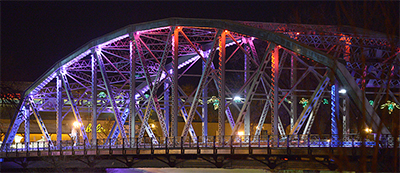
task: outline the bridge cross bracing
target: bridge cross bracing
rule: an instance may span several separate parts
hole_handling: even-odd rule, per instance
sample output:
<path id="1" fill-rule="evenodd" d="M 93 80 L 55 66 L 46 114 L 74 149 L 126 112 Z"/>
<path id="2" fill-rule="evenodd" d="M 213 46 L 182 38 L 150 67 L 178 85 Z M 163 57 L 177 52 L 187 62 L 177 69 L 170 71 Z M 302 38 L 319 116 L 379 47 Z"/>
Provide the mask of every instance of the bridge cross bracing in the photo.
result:
<path id="1" fill-rule="evenodd" d="M 217 117 L 218 125 L 218 136 L 235 135 L 245 126 L 246 134 L 260 135 L 264 124 L 271 121 L 272 135 L 297 135 L 302 131 L 304 135 L 310 134 L 314 119 L 326 114 L 331 115 L 331 105 L 335 107 L 337 118 L 340 120 L 331 125 L 335 133 L 340 129 L 345 133 L 349 133 L 350 127 L 348 121 L 355 118 L 364 118 L 358 114 L 365 109 L 365 118 L 361 120 L 375 132 L 381 134 L 390 134 L 377 111 L 377 104 L 371 106 L 367 100 L 374 99 L 376 103 L 388 98 L 400 105 L 398 100 L 400 84 L 398 45 L 394 45 L 382 35 L 358 29 L 352 31 L 334 26 L 245 22 L 218 20 L 173 18 L 131 25 L 91 41 L 55 64 L 24 92 L 20 106 L 12 120 L 2 143 L 12 143 L 21 123 L 25 122 L 25 134 L 29 134 L 33 125 L 28 126 L 31 116 L 38 117 L 42 114 L 57 115 L 57 143 L 61 141 L 62 122 L 71 121 L 68 116 L 81 123 L 80 132 L 87 146 L 93 145 L 99 137 L 95 128 L 86 135 L 85 130 L 89 122 L 95 122 L 105 117 L 110 117 L 112 121 L 116 120 L 106 138 L 107 142 L 115 138 L 130 139 L 130 142 L 142 142 L 145 135 L 152 137 L 152 143 L 160 144 L 156 137 L 190 137 L 193 142 L 197 142 L 196 133 L 205 135 L 216 132 L 208 132 L 210 117 Z M 345 88 L 348 94 L 340 96 L 341 100 L 346 100 L 346 106 L 340 106 L 340 98 L 328 105 L 320 104 L 322 99 L 330 100 L 332 88 Z M 44 126 L 44 122 L 36 118 L 41 130 L 49 144 L 53 145 L 49 132 Z M 310 103 L 302 109 L 299 103 L 301 97 L 310 99 Z M 193 125 L 194 121 L 201 122 L 203 129 L 196 132 Z M 258 125 L 250 132 L 248 118 Z M 150 126 L 148 120 L 151 116 L 154 120 L 156 128 Z M 138 129 L 135 126 L 135 116 L 139 119 Z M 178 128 L 178 121 L 183 122 L 185 126 Z M 361 58 L 367 59 L 367 63 L 361 64 Z M 229 122 L 229 126 L 225 130 L 225 120 Z M 214 98 L 210 104 L 204 101 Z M 239 101 L 233 99 L 239 95 Z M 350 107 L 356 111 L 350 112 Z M 186 85 L 193 85 L 192 89 Z"/>

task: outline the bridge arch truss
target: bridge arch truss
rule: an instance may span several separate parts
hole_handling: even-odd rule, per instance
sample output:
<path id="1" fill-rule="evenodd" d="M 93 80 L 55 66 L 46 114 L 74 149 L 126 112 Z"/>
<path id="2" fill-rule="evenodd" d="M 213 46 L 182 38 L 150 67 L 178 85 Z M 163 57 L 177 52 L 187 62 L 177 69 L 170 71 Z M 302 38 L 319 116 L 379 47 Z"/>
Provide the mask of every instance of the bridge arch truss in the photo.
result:
<path id="1" fill-rule="evenodd" d="M 30 127 L 30 120 L 35 119 L 46 141 L 53 145 L 49 132 L 46 127 L 53 126 L 43 121 L 41 114 L 50 113 L 56 117 L 57 144 L 61 139 L 63 122 L 67 116 L 81 123 L 79 130 L 87 146 L 97 138 L 96 126 L 92 126 L 92 132 L 88 135 L 85 130 L 87 123 L 96 124 L 98 117 L 105 114 L 111 115 L 115 121 L 106 140 L 118 138 L 136 138 L 140 140 L 145 135 L 156 137 L 148 122 L 150 116 L 156 117 L 161 136 L 182 136 L 196 142 L 197 136 L 207 136 L 209 115 L 211 111 L 218 117 L 218 135 L 236 135 L 239 130 L 244 127 L 245 135 L 260 135 L 263 124 L 270 119 L 272 125 L 271 134 L 284 136 L 288 134 L 309 134 L 315 118 L 323 112 L 330 115 L 331 133 L 338 134 L 340 129 L 346 131 L 350 125 L 343 120 L 349 120 L 349 107 L 355 108 L 357 113 L 365 111 L 364 123 L 375 131 L 384 134 L 390 133 L 377 113 L 377 105 L 370 105 L 368 100 L 373 99 L 378 103 L 387 96 L 400 106 L 398 99 L 400 86 L 399 77 L 399 49 L 397 45 L 392 45 L 384 36 L 374 33 L 370 33 L 357 29 L 349 33 L 345 27 L 267 23 L 198 19 L 172 18 L 150 22 L 131 25 L 91 41 L 55 64 L 25 91 L 19 108 L 12 120 L 2 143 L 12 143 L 19 129 L 25 129 L 25 140 L 29 141 Z M 202 131 L 195 131 L 192 124 L 193 120 L 202 122 Z M 301 97 L 309 98 L 309 102 L 303 109 L 299 103 Z M 342 88 L 347 89 L 347 97 L 339 96 L 338 90 Z M 252 117 L 256 117 L 253 133 L 250 133 Z M 225 121 L 229 122 L 230 134 L 225 134 Z M 372 61 L 363 65 L 360 61 L 360 56 Z M 182 120 L 186 123 L 183 128 L 178 129 L 177 122 Z M 193 90 L 184 89 L 188 83 L 194 86 Z M 134 129 L 137 118 L 140 122 L 139 129 Z M 214 105 L 217 110 L 211 110 L 208 103 Z M 328 105 L 323 104 L 323 99 L 330 100 Z M 340 100 L 346 100 L 348 105 L 343 105 Z M 259 107 L 257 111 L 252 111 L 252 107 Z M 290 125 L 290 132 L 284 129 Z M 153 143 L 161 142 L 153 139 Z M 83 120 L 83 114 L 88 115 Z"/>

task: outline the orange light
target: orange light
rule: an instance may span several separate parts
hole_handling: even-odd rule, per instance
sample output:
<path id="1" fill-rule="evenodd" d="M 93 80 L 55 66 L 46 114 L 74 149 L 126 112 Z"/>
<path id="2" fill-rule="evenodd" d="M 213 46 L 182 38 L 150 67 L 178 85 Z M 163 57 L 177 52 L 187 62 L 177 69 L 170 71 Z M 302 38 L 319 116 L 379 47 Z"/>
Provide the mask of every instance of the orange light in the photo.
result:
<path id="1" fill-rule="evenodd" d="M 243 131 L 239 131 L 238 134 L 239 136 L 243 136 L 244 134 L 244 132 Z"/>
<path id="2" fill-rule="evenodd" d="M 297 32 L 297 36 L 298 35 L 301 33 Z"/>

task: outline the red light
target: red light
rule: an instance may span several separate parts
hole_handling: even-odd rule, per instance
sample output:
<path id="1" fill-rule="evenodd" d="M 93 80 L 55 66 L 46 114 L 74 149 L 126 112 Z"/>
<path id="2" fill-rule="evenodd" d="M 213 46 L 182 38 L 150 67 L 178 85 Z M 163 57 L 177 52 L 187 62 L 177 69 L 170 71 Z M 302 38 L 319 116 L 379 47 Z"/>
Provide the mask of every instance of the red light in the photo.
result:
<path id="1" fill-rule="evenodd" d="M 298 35 L 301 33 L 297 32 L 297 36 Z"/>

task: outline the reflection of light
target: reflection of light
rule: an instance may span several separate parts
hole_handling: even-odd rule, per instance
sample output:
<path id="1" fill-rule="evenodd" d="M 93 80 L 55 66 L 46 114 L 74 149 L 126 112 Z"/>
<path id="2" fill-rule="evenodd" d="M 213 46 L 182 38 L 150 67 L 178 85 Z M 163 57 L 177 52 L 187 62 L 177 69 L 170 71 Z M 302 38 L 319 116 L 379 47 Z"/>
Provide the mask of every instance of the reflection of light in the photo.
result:
<path id="1" fill-rule="evenodd" d="M 155 128 L 155 124 L 150 124 L 151 128 Z"/>
<path id="2" fill-rule="evenodd" d="M 329 143 L 330 141 L 328 138 L 327 142 Z"/>
<path id="3" fill-rule="evenodd" d="M 77 121 L 76 120 L 73 124 L 73 125 L 75 128 L 79 128 L 81 124 Z"/>
<path id="4" fill-rule="evenodd" d="M 368 128 L 366 128 L 365 131 L 367 133 L 371 133 L 372 131 L 372 129 Z"/>
<path id="5" fill-rule="evenodd" d="M 338 91 L 340 94 L 345 94 L 347 91 L 344 89 L 342 89 Z"/>
<path id="6" fill-rule="evenodd" d="M 238 134 L 239 136 L 243 136 L 244 134 L 244 132 L 243 131 L 239 131 Z"/>

